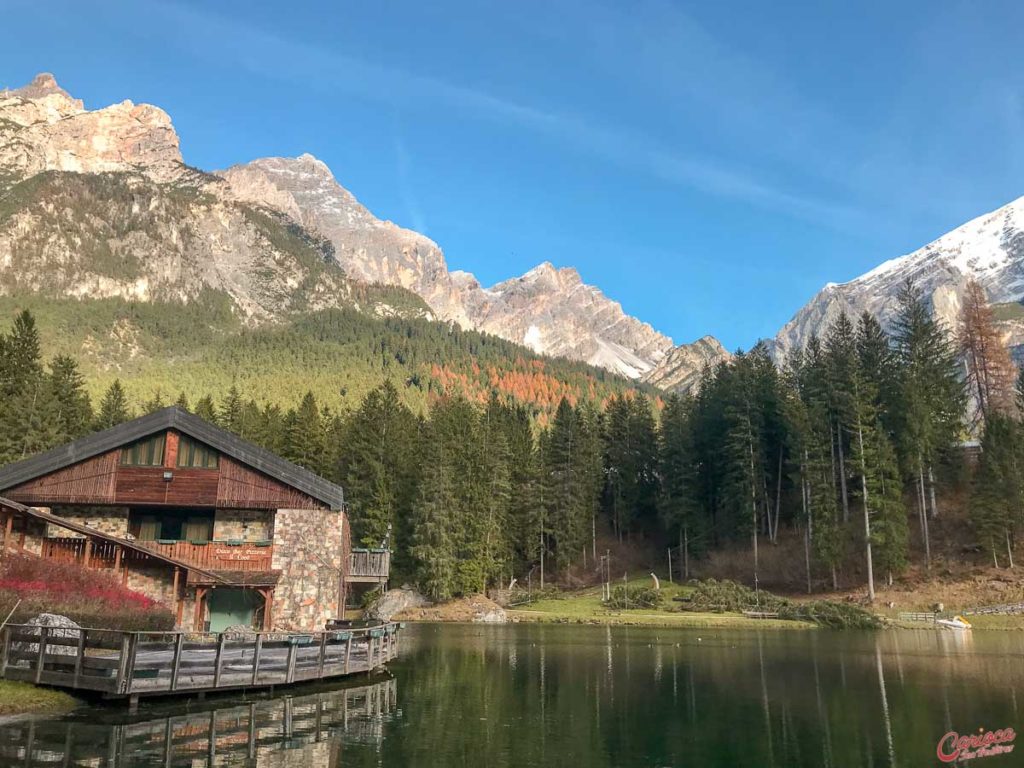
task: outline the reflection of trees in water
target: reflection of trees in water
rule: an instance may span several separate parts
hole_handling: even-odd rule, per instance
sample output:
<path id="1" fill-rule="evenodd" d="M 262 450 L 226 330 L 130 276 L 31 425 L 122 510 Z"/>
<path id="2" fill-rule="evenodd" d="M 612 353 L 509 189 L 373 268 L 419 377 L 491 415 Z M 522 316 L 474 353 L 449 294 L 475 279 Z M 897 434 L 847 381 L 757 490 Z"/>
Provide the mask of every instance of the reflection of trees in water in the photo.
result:
<path id="1" fill-rule="evenodd" d="M 683 765 L 728 766 L 906 766 L 932 764 L 936 741 L 947 729 L 946 701 L 952 727 L 961 730 L 1011 725 L 1013 687 L 1024 678 L 1019 651 L 1010 638 L 933 631 L 897 632 L 685 632 L 639 628 L 522 626 L 499 628 L 447 628 L 407 655 L 403 673 L 403 721 L 418 728 L 416 739 L 384 739 L 384 765 L 428 764 L 432 754 L 440 765 L 484 749 L 492 766 L 557 765 L 560 754 L 565 765 L 612 766 Z M 466 723 L 466 728 L 452 728 L 445 723 Z"/>
<path id="2" fill-rule="evenodd" d="M 0 727 L 0 765 L 45 766 L 65 765 L 125 768 L 132 766 L 256 766 L 263 768 L 296 765 L 326 768 L 337 764 L 346 746 L 371 746 L 375 752 L 383 739 L 383 717 L 397 709 L 397 681 L 391 679 L 371 685 L 302 695 L 215 706 L 202 711 L 153 718 L 145 713 L 107 723 L 88 722 L 79 717 L 56 720 L 33 719 Z"/>

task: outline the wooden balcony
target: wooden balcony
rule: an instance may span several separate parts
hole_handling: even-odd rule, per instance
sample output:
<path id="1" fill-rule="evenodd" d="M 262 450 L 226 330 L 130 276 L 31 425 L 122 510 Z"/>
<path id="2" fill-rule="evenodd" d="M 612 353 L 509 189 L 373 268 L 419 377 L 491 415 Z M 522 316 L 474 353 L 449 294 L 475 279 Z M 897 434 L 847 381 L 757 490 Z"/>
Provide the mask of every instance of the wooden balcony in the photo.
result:
<path id="1" fill-rule="evenodd" d="M 390 566 L 390 551 L 377 549 L 355 549 L 350 552 L 347 576 L 347 580 L 351 583 L 382 583 L 388 581 Z"/>
<path id="2" fill-rule="evenodd" d="M 233 542 L 146 541 L 134 540 L 133 544 L 152 552 L 179 560 L 204 570 L 251 571 L 266 571 L 272 568 L 273 543 Z M 70 562 L 84 562 L 86 538 L 44 538 L 42 552 L 44 558 Z M 90 547 L 89 564 L 95 568 L 114 568 L 117 545 L 109 542 L 96 542 Z"/>

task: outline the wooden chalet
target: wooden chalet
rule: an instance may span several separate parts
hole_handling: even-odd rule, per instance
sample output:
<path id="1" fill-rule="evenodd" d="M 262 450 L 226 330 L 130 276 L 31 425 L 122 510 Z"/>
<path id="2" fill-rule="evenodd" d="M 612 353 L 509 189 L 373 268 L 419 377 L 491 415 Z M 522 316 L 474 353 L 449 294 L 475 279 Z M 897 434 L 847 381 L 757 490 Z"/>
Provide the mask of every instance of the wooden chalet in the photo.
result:
<path id="1" fill-rule="evenodd" d="M 389 553 L 382 550 L 351 550 L 342 488 L 177 407 L 169 407 L 0 469 L 0 527 L 3 551 L 16 550 L 41 558 L 80 562 L 83 566 L 113 572 L 125 585 L 167 605 L 175 612 L 179 629 L 216 632 L 239 625 L 267 630 L 313 630 L 343 613 L 346 591 L 351 583 L 384 583 L 388 577 Z"/>

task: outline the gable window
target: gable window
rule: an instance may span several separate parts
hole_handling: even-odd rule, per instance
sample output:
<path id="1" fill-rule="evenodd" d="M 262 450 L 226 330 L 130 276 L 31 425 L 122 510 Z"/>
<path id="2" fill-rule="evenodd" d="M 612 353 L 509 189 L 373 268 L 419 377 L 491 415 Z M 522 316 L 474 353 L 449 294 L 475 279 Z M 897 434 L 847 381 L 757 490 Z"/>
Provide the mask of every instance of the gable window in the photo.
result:
<path id="1" fill-rule="evenodd" d="M 219 455 L 217 451 L 202 443 L 196 441 L 189 437 L 182 435 L 180 439 L 177 460 L 177 467 L 182 468 L 194 468 L 217 469 L 219 464 Z"/>
<path id="2" fill-rule="evenodd" d="M 120 464 L 126 466 L 159 466 L 163 465 L 165 435 L 161 433 L 135 442 L 122 447 Z"/>

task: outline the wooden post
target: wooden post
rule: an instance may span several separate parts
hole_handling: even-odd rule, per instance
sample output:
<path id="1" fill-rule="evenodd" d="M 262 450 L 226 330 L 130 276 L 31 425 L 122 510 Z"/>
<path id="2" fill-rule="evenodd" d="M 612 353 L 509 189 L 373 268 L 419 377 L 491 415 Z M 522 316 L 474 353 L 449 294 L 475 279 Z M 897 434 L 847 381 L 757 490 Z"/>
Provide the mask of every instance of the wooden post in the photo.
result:
<path id="1" fill-rule="evenodd" d="M 292 641 L 289 646 L 286 669 L 285 680 L 286 683 L 292 683 L 294 679 L 295 665 L 297 650 L 297 645 Z"/>
<path id="2" fill-rule="evenodd" d="M 251 761 L 256 755 L 256 705 L 253 701 L 249 706 L 248 739 L 248 757 Z"/>
<path id="3" fill-rule="evenodd" d="M 128 661 L 126 667 L 124 692 L 131 693 L 133 685 L 135 669 L 138 651 L 139 633 L 131 633 L 128 648 Z"/>
<path id="4" fill-rule="evenodd" d="M 43 625 L 40 629 L 40 634 L 35 679 L 35 683 L 40 684 L 44 665 L 44 657 L 50 628 Z"/>
<path id="5" fill-rule="evenodd" d="M 177 633 L 172 663 L 171 683 L 170 690 L 173 691 L 177 689 L 181 655 L 184 638 L 184 633 Z"/>
<path id="6" fill-rule="evenodd" d="M 9 543 L 12 535 L 14 519 L 14 514 L 12 513 L 6 516 L 4 543 L 3 549 L 5 553 L 9 548 Z"/>
<path id="7" fill-rule="evenodd" d="M 262 647 L 263 637 L 263 633 L 257 633 L 253 661 L 253 667 L 251 683 L 253 685 L 257 684 L 258 673 Z"/>
<path id="8" fill-rule="evenodd" d="M 86 646 L 86 640 L 87 630 L 83 629 L 79 631 L 79 637 L 76 652 L 76 656 L 74 670 L 73 687 L 77 689 L 80 681 Z"/>
<path id="9" fill-rule="evenodd" d="M 115 545 L 115 550 L 114 569 L 115 573 L 119 572 L 121 567 L 122 559 L 122 550 L 123 548 L 119 545 Z"/>
<path id="10" fill-rule="evenodd" d="M 226 636 L 223 632 L 218 635 L 217 649 L 215 657 L 214 678 L 214 688 L 219 687 L 220 682 L 223 653 L 226 640 Z"/>
<path id="11" fill-rule="evenodd" d="M 121 636 L 121 645 L 116 683 L 116 688 L 117 692 L 121 693 L 125 692 L 124 685 L 127 670 L 129 655 L 130 636 L 126 633 Z"/>
<path id="12" fill-rule="evenodd" d="M 352 643 L 352 633 L 350 632 L 346 641 L 346 648 L 344 662 L 344 672 L 346 675 L 349 671 Z"/>
<path id="13" fill-rule="evenodd" d="M 89 569 L 92 551 L 92 539 L 88 537 L 85 538 L 83 553 L 83 567 Z"/>
<path id="14" fill-rule="evenodd" d="M 0 677 L 6 677 L 6 673 L 8 664 L 12 632 L 10 626 L 5 626 L 2 631 L 3 632 L 2 649 L 0 649 Z"/>
<path id="15" fill-rule="evenodd" d="M 324 631 L 321 635 L 319 654 L 317 678 L 322 678 L 326 656 L 326 648 L 328 633 Z"/>

